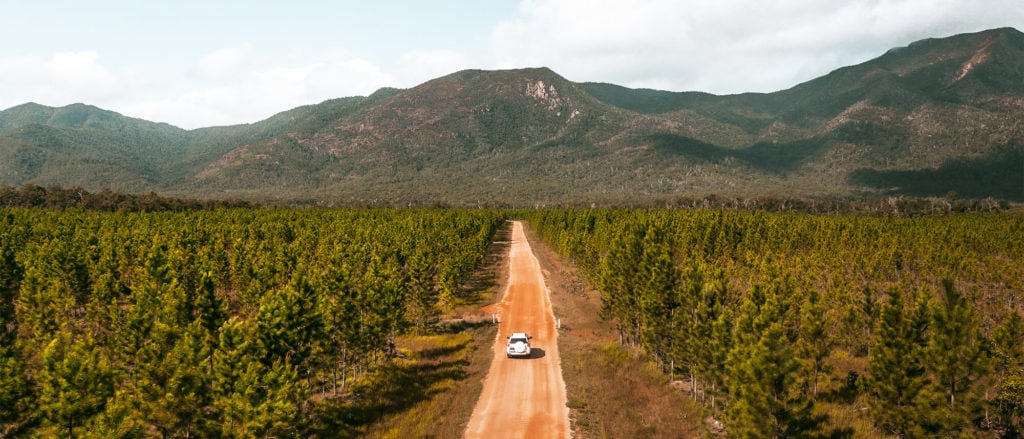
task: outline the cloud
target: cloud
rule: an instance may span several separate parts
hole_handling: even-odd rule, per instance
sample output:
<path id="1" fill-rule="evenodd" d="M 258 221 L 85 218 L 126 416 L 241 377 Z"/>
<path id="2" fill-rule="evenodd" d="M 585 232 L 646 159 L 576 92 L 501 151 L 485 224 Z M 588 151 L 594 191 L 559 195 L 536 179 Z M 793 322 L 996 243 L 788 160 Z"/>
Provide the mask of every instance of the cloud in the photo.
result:
<path id="1" fill-rule="evenodd" d="M 65 105 L 77 102 L 95 103 L 113 99 L 131 89 L 137 82 L 130 72 L 116 71 L 102 64 L 98 53 L 94 51 L 80 51 L 78 52 L 60 52 L 47 57 L 37 55 L 0 59 L 0 99 L 0 108 L 5 108 L 31 101 L 51 105 Z"/>
<path id="2" fill-rule="evenodd" d="M 200 59 L 197 66 L 197 71 L 198 75 L 202 80 L 212 82 L 222 82 L 227 81 L 236 77 L 247 67 L 253 53 L 253 47 L 250 43 L 245 45 L 220 49 L 207 54 Z"/>
<path id="3" fill-rule="evenodd" d="M 313 104 L 333 98 L 368 95 L 383 87 L 412 87 L 429 80 L 466 67 L 467 61 L 458 53 L 445 50 L 428 50 L 408 52 L 399 57 L 395 68 L 389 71 L 364 58 L 342 51 L 298 55 L 262 53 L 251 44 L 237 47 L 219 49 L 201 57 L 195 67 L 197 86 L 177 96 L 152 99 L 130 106 L 126 111 L 134 116 L 152 120 L 165 121 L 184 128 L 193 128 L 254 122 L 298 106 Z"/>
<path id="4" fill-rule="evenodd" d="M 193 128 L 255 122 L 298 106 L 313 104 L 332 98 L 367 95 L 394 82 L 393 77 L 367 60 L 341 52 L 325 53 L 314 56 L 315 60 L 302 62 L 281 54 L 259 53 L 255 47 L 245 46 L 216 50 L 202 57 L 194 68 L 199 82 L 189 90 L 178 95 L 147 100 L 130 106 L 126 111 L 135 116 L 151 120 L 164 121 L 185 128 Z"/>
<path id="5" fill-rule="evenodd" d="M 403 35 L 392 37 L 410 49 L 391 53 L 392 43 L 375 46 L 372 40 L 336 38 L 362 48 L 373 57 L 310 44 L 299 49 L 272 48 L 281 40 L 252 34 L 250 43 L 201 49 L 187 43 L 149 58 L 140 55 L 119 62 L 109 57 L 127 54 L 120 39 L 115 49 L 50 52 L 0 58 L 0 109 L 31 101 L 53 106 L 83 102 L 142 118 L 171 123 L 185 128 L 253 122 L 292 108 L 334 98 L 369 94 L 382 87 L 409 87 L 466 68 L 515 68 L 545 65 L 575 81 L 601 81 L 636 87 L 728 93 L 782 90 L 840 67 L 858 63 L 919 39 L 1005 26 L 1024 30 L 1024 3 L 1019 0 L 781 0 L 770 2 L 742 0 L 691 1 L 665 0 L 521 0 L 513 16 L 496 22 L 485 42 L 459 34 L 461 27 L 449 25 L 437 32 L 456 36 L 436 44 Z M 318 33 L 317 42 L 335 41 Z M 196 35 L 197 45 L 209 40 Z"/>
<path id="6" fill-rule="evenodd" d="M 1024 24 L 1024 4 L 1016 0 L 877 0 L 829 1 L 813 0 L 681 2 L 673 0 L 642 0 L 631 3 L 608 0 L 523 0 L 515 17 L 498 23 L 490 39 L 495 67 L 547 66 L 575 81 L 606 81 L 629 86 L 731 93 L 750 91 L 775 91 L 818 76 L 841 66 L 863 62 L 890 49 L 919 39 Z"/>
<path id="7" fill-rule="evenodd" d="M 405 53 L 400 57 L 396 75 L 397 81 L 396 86 L 403 87 L 411 87 L 441 76 L 465 69 L 470 65 L 469 61 L 460 53 L 448 50 L 424 50 Z"/>

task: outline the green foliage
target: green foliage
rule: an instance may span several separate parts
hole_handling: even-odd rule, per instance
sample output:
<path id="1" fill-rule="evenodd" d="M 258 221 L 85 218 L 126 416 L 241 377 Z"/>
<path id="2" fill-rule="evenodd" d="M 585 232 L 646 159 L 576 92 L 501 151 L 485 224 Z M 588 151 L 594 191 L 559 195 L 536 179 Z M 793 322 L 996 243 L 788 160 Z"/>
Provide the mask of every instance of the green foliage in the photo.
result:
<path id="1" fill-rule="evenodd" d="M 161 197 L 152 192 L 146 194 L 136 195 L 104 189 L 94 194 L 80 187 L 63 188 L 58 186 L 43 187 L 31 184 L 26 184 L 17 189 L 9 186 L 0 187 L 0 207 L 41 207 L 59 209 L 75 208 L 102 211 L 176 211 L 221 208 L 232 208 L 253 207 L 252 203 L 240 200 L 192 200 Z"/>
<path id="2" fill-rule="evenodd" d="M 997 406 L 1008 431 L 1008 435 L 1019 435 L 1024 429 L 1024 391 L 1024 371 L 1019 371 L 1004 380 L 997 397 Z"/>
<path id="3" fill-rule="evenodd" d="M 305 365 L 313 353 L 314 346 L 321 337 L 320 331 L 322 319 L 318 314 L 317 299 L 311 287 L 300 277 L 281 290 L 269 292 L 263 296 L 256 318 L 256 333 L 262 350 L 265 354 L 263 361 L 268 365 L 277 362 L 282 362 L 292 366 Z"/>
<path id="4" fill-rule="evenodd" d="M 979 435 L 1019 426 L 1015 388 L 1021 367 L 1020 279 L 1024 277 L 1024 217 L 1018 214 L 981 214 L 904 218 L 696 210 L 549 210 L 522 213 L 549 244 L 584 270 L 601 292 L 605 311 L 622 333 L 621 343 L 642 347 L 673 378 L 683 376 L 692 396 L 726 424 L 728 434 L 747 437 L 878 435 Z M 1007 398 L 995 398 L 1002 388 Z"/>
<path id="5" fill-rule="evenodd" d="M 230 437 L 254 438 L 287 435 L 295 435 L 300 428 L 298 422 L 300 414 L 298 404 L 308 398 L 304 387 L 300 383 L 298 374 L 295 368 L 280 360 L 268 366 L 256 361 L 247 361 L 232 366 L 239 370 L 231 392 L 216 402 L 222 413 L 220 434 Z"/>
<path id="6" fill-rule="evenodd" d="M 211 356 L 203 340 L 204 335 L 198 323 L 180 329 L 182 333 L 172 342 L 164 336 L 157 338 L 159 344 L 148 344 L 137 354 L 140 360 L 132 381 L 135 393 L 135 405 L 143 425 L 151 425 L 165 436 L 188 436 L 195 433 L 204 420 L 203 411 L 210 403 L 210 378 L 205 360 Z"/>
<path id="7" fill-rule="evenodd" d="M 5 425 L 14 424 L 26 417 L 30 411 L 31 403 L 29 397 L 31 393 L 30 383 L 25 373 L 26 368 L 17 345 L 15 344 L 17 340 L 13 331 L 13 315 L 6 313 L 0 313 L 0 389 L 4 390 L 0 394 L 0 427 Z"/>
<path id="8" fill-rule="evenodd" d="M 734 345 L 726 361 L 728 384 L 733 397 L 728 414 L 731 421 L 730 432 L 738 437 L 764 437 L 775 438 L 806 436 L 817 429 L 817 421 L 812 417 L 813 399 L 801 381 L 805 372 L 798 353 L 798 334 L 793 331 L 791 322 L 795 314 L 792 302 L 793 289 L 783 281 L 762 289 L 758 286 L 740 306 L 740 318 L 737 322 Z"/>
<path id="9" fill-rule="evenodd" d="M 994 363 L 997 373 L 998 395 L 995 402 L 996 409 L 1003 423 L 1008 428 L 1008 436 L 1024 434 L 1024 375 L 1024 319 L 1019 312 L 1013 311 L 1008 314 L 1003 323 L 996 329 L 992 338 Z"/>
<path id="10" fill-rule="evenodd" d="M 715 96 L 704 93 L 690 92 L 674 92 L 646 89 L 630 89 L 613 84 L 599 83 L 584 83 L 585 90 L 594 97 L 608 104 L 640 113 L 653 114 L 667 113 L 695 107 L 704 102 L 714 100 Z"/>
<path id="11" fill-rule="evenodd" d="M 91 417 L 103 411 L 109 398 L 114 392 L 113 379 L 114 375 L 109 362 L 89 335 L 76 335 L 64 328 L 46 346 L 41 354 L 42 366 L 39 370 L 39 381 L 38 400 L 39 408 L 46 420 L 59 434 L 73 437 L 75 429 L 87 424 Z"/>
<path id="12" fill-rule="evenodd" d="M 437 317 L 448 310 L 437 293 L 448 287 L 452 302 L 460 299 L 461 287 L 476 267 L 506 215 L 496 211 L 232 209 L 171 212 L 97 212 L 74 210 L 0 208 L 0 387 L 0 434 L 90 437 L 236 437 L 305 436 L 324 412 L 315 406 L 336 404 L 356 380 L 387 366 L 394 353 L 394 339 L 409 330 L 432 331 Z"/>
<path id="13" fill-rule="evenodd" d="M 811 392 L 816 399 L 819 391 L 819 377 L 828 371 L 829 366 L 826 362 L 835 344 L 833 336 L 829 331 L 828 322 L 825 317 L 825 308 L 817 291 L 812 290 L 808 294 L 800 310 L 800 322 L 798 342 L 799 357 L 805 360 L 805 369 L 810 375 Z"/>
<path id="14" fill-rule="evenodd" d="M 615 235 L 606 256 L 602 257 L 598 277 L 598 284 L 600 285 L 605 312 L 617 317 L 617 322 L 620 336 L 632 344 L 636 343 L 640 335 L 641 323 L 639 318 L 640 312 L 637 295 L 639 288 L 639 267 L 635 262 L 639 260 L 643 250 L 638 236 L 643 230 L 635 229 L 625 229 Z"/>
<path id="15" fill-rule="evenodd" d="M 919 341 L 925 337 L 920 321 L 915 321 L 914 313 L 921 308 L 906 310 L 900 290 L 890 291 L 889 300 L 884 304 L 875 337 L 869 370 L 870 374 L 869 387 L 876 402 L 871 413 L 876 425 L 886 434 L 901 436 L 919 436 L 925 433 L 923 424 L 931 408 L 924 402 L 927 380 L 924 359 L 924 348 Z"/>
<path id="16" fill-rule="evenodd" d="M 979 412 L 981 392 L 976 388 L 991 370 L 991 360 L 985 353 L 988 349 L 979 324 L 979 317 L 972 303 L 957 290 L 952 281 L 947 279 L 943 283 L 943 289 L 939 299 L 933 302 L 930 310 L 931 318 L 928 344 L 924 353 L 925 363 L 933 378 L 937 400 L 932 402 L 936 408 L 934 412 L 939 424 L 939 431 L 966 435 L 965 427 L 971 425 L 973 415 Z"/>

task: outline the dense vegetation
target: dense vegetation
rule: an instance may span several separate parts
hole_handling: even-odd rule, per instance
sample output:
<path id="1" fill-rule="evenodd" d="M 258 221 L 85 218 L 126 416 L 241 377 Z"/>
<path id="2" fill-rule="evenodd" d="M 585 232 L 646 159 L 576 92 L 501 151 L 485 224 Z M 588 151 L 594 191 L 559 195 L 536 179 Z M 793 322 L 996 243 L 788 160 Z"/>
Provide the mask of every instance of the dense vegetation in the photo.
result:
<path id="1" fill-rule="evenodd" d="M 460 300 L 456 290 L 477 265 L 505 215 L 496 211 L 374 210 L 252 210 L 230 209 L 154 213 L 0 208 L 0 436 L 87 437 L 216 437 L 349 436 L 346 419 L 359 415 L 346 411 L 358 378 L 367 376 L 396 354 L 395 337 L 413 331 L 430 331 L 445 308 Z"/>
<path id="2" fill-rule="evenodd" d="M 456 288 L 465 281 L 508 214 L 496 211 L 227 209 L 148 212 L 78 210 L 74 204 L 57 209 L 0 208 L 0 436 L 162 437 L 355 436 L 382 395 L 367 395 L 369 382 L 409 405 L 409 388 L 421 375 L 414 366 L 394 361 L 399 334 L 430 333 L 442 312 L 460 300 Z M 1018 213 L 951 213 L 917 218 L 703 210 L 577 210 L 519 211 L 546 241 L 585 272 L 602 294 L 605 315 L 614 321 L 621 343 L 641 351 L 735 437 L 980 435 L 1014 437 L 1024 432 L 1024 240 L 1024 216 Z M 464 352 L 441 347 L 418 354 L 430 361 L 460 362 Z M 905 214 L 907 205 L 892 203 L 886 215 Z M 52 188 L 45 200 L 78 193 Z M 457 377 L 439 372 L 438 381 Z"/>
<path id="3" fill-rule="evenodd" d="M 907 437 L 1001 435 L 1014 438 L 1024 432 L 1024 303 L 1021 298 L 1024 275 L 1024 216 L 1017 214 L 968 214 L 910 219 L 695 210 L 690 211 L 590 210 L 529 212 L 525 214 L 544 239 L 584 270 L 602 293 L 605 313 L 616 323 L 622 343 L 642 348 L 668 374 L 680 379 L 712 416 L 723 421 L 730 437 L 869 437 L 881 435 Z"/>
<path id="4" fill-rule="evenodd" d="M 106 189 L 92 193 L 80 187 L 63 188 L 59 186 L 43 187 L 31 184 L 16 188 L 8 186 L 0 187 L 0 207 L 19 207 L 30 208 L 39 207 L 53 209 L 81 209 L 97 211 L 178 211 L 223 208 L 248 208 L 255 207 L 254 203 L 242 200 L 202 200 L 165 197 L 152 193 L 139 195 L 113 191 Z"/>

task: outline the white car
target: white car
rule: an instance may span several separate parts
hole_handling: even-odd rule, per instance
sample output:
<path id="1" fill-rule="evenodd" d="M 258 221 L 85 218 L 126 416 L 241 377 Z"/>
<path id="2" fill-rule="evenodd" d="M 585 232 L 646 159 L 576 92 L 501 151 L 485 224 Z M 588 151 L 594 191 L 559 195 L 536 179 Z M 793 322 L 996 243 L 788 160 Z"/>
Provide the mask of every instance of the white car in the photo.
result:
<path id="1" fill-rule="evenodd" d="M 506 353 L 508 358 L 517 357 L 524 357 L 529 358 L 531 355 L 530 340 L 532 337 L 523 332 L 517 332 L 507 336 L 507 342 Z"/>

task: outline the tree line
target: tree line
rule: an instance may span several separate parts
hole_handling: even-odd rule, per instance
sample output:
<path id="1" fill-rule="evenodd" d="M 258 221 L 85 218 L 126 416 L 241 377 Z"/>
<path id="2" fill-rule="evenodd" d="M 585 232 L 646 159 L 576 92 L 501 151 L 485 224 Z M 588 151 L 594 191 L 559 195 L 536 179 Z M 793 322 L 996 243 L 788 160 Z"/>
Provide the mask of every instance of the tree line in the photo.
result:
<path id="1" fill-rule="evenodd" d="M 145 194 L 131 194 L 104 189 L 98 192 L 90 192 L 80 187 L 43 186 L 27 184 L 17 188 L 10 186 L 0 187 L 0 207 L 48 208 L 53 209 L 82 209 L 100 211 L 177 211 L 222 208 L 246 208 L 257 207 L 254 203 L 242 200 L 210 200 L 184 199 L 160 196 L 152 192 Z"/>
<path id="2" fill-rule="evenodd" d="M 432 330 L 442 312 L 459 300 L 459 288 L 476 266 L 506 216 L 499 211 L 231 209 L 172 212 L 125 212 L 0 208 L 0 390 L 0 436 L 127 437 L 263 437 L 341 435 L 325 417 L 333 403 L 352 396 L 345 393 L 354 381 L 386 363 L 395 353 L 394 339 L 403 333 Z"/>
<path id="3" fill-rule="evenodd" d="M 970 214 L 935 217 L 901 218 L 703 210 L 548 210 L 523 213 L 542 238 L 581 268 L 602 295 L 604 312 L 617 326 L 621 343 L 641 348 L 672 379 L 682 380 L 693 398 L 703 403 L 710 415 L 725 422 L 729 437 L 965 436 L 992 435 L 1017 438 L 1024 430 L 1024 330 L 1021 295 L 1024 266 L 1024 216 L 1017 214 Z"/>

